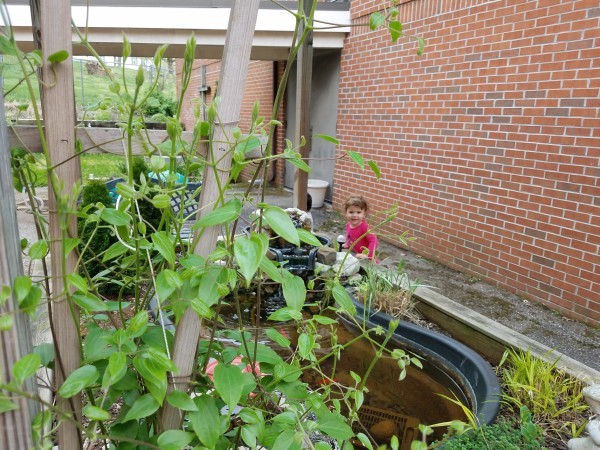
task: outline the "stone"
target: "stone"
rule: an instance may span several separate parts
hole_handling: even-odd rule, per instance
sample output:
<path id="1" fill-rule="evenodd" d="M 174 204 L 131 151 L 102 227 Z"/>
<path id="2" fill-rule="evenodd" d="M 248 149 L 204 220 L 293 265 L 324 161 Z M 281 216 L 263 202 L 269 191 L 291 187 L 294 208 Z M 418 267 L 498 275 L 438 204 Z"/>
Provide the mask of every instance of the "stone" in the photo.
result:
<path id="1" fill-rule="evenodd" d="M 393 421 L 389 419 L 386 419 L 373 425 L 369 430 L 370 434 L 374 437 L 377 442 L 389 441 L 394 435 L 398 435 L 400 430 L 397 424 Z"/>
<path id="2" fill-rule="evenodd" d="M 333 248 L 329 247 L 320 247 L 317 252 L 317 261 L 322 264 L 326 265 L 331 266 L 336 263 L 336 259 L 337 253 Z"/>

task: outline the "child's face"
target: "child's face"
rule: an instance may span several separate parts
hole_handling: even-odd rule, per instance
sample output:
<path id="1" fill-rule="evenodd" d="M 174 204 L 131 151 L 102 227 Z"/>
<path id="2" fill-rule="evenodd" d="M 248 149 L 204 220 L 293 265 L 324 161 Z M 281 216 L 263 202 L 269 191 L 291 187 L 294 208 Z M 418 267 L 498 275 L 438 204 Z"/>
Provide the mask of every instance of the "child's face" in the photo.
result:
<path id="1" fill-rule="evenodd" d="M 362 223 L 366 216 L 366 211 L 359 207 L 355 206 L 349 206 L 346 210 L 346 220 L 350 223 L 351 227 L 355 228 Z"/>

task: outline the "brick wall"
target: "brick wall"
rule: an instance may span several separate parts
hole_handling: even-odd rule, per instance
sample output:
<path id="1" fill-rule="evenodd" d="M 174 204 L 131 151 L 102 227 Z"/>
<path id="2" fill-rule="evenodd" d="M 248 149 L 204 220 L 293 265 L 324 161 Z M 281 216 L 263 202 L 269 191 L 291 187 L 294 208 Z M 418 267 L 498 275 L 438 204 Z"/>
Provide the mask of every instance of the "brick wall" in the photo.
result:
<path id="1" fill-rule="evenodd" d="M 265 123 L 270 120 L 274 101 L 275 77 L 280 78 L 283 71 L 283 63 L 267 61 L 251 61 L 248 70 L 241 110 L 239 127 L 244 133 L 249 132 L 254 104 L 258 101 L 260 106 L 259 115 L 265 117 Z M 182 121 L 189 130 L 193 129 L 195 121 L 194 108 L 201 108 L 201 96 L 199 89 L 202 84 L 202 65 L 205 65 L 206 85 L 211 88 L 205 99 L 207 105 L 211 103 L 218 87 L 218 83 L 221 67 L 221 60 L 199 60 L 194 63 L 193 72 L 182 111 Z M 278 162 L 269 172 L 268 180 L 279 186 L 283 186 L 283 164 Z M 284 136 L 283 127 L 276 128 L 275 152 L 280 152 Z M 255 169 L 255 164 L 250 164 L 241 174 L 239 179 L 246 181 L 250 180 Z M 178 84 L 181 78 L 182 60 L 176 60 Z M 283 122 L 283 115 L 278 117 Z"/>
<path id="2" fill-rule="evenodd" d="M 407 230 L 417 239 L 409 245 L 417 253 L 496 284 L 574 318 L 596 324 L 600 323 L 600 6 L 596 0 L 495 0 L 408 0 L 398 6 L 405 32 L 426 39 L 425 54 L 416 56 L 416 41 L 404 36 L 394 45 L 384 31 L 370 31 L 367 26 L 355 27 L 345 43 L 341 65 L 338 125 L 339 148 L 359 151 L 367 158 L 375 160 L 383 173 L 380 183 L 367 172 L 360 172 L 345 158 L 336 164 L 333 202 L 336 208 L 359 186 L 375 213 L 398 203 L 399 216 L 380 232 L 383 239 L 397 243 L 392 236 Z M 355 0 L 350 4 L 354 23 L 368 22 L 368 14 L 380 7 L 380 0 Z"/>

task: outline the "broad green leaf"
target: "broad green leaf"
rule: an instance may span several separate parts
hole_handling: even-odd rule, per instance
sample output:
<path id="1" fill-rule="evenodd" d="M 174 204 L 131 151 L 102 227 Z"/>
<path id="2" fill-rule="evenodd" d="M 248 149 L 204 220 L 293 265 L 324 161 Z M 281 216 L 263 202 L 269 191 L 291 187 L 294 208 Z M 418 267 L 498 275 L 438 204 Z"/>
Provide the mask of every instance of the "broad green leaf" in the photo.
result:
<path id="1" fill-rule="evenodd" d="M 19 304 L 28 296 L 30 291 L 32 287 L 32 283 L 31 279 L 27 276 L 19 276 L 15 278 L 13 286 L 13 290 Z"/>
<path id="2" fill-rule="evenodd" d="M 283 277 L 280 271 L 273 261 L 269 260 L 266 256 L 263 256 L 260 265 L 260 267 L 265 274 L 274 281 L 279 283 L 283 282 Z"/>
<path id="3" fill-rule="evenodd" d="M 369 438 L 363 433 L 358 433 L 356 436 L 364 447 L 369 450 L 373 450 L 373 447 L 371 443 Z"/>
<path id="4" fill-rule="evenodd" d="M 273 445 L 272 450 L 300 450 L 302 442 L 302 434 L 299 435 L 292 430 L 284 430 L 276 439 Z"/>
<path id="5" fill-rule="evenodd" d="M 248 286 L 253 278 L 267 249 L 264 239 L 255 233 L 253 233 L 249 238 L 245 236 L 237 236 L 234 242 L 234 254 L 238 265 L 242 274 L 246 280 L 246 285 Z"/>
<path id="6" fill-rule="evenodd" d="M 369 160 L 368 163 L 369 166 L 374 173 L 376 177 L 377 181 L 378 179 L 379 181 L 381 174 L 380 170 L 375 161 Z"/>
<path id="7" fill-rule="evenodd" d="M 0 285 L 0 305 L 1 305 L 8 299 L 11 294 L 11 290 L 10 286 L 6 285 Z"/>
<path id="8" fill-rule="evenodd" d="M 3 35 L 1 35 L 0 38 L 0 54 L 16 56 L 17 52 L 14 41 L 10 39 Z"/>
<path id="9" fill-rule="evenodd" d="M 108 420 L 112 417 L 109 412 L 99 407 L 88 404 L 83 409 L 83 414 L 92 420 L 100 421 L 104 421 Z"/>
<path id="10" fill-rule="evenodd" d="M 264 418 L 260 410 L 257 410 L 249 408 L 243 408 L 239 413 L 240 418 L 246 423 L 251 424 L 255 424 L 259 423 L 264 422 Z"/>
<path id="11" fill-rule="evenodd" d="M 337 145 L 339 145 L 339 140 L 334 137 L 328 135 L 322 134 L 315 134 L 314 133 L 313 138 L 319 138 L 334 144 Z"/>
<path id="12" fill-rule="evenodd" d="M 221 423 L 220 422 L 220 413 L 213 398 L 208 395 L 203 395 L 193 399 L 197 407 L 197 412 L 190 412 L 189 417 L 192 428 L 204 446 L 208 448 L 215 448 L 220 436 Z"/>
<path id="13" fill-rule="evenodd" d="M 345 422 L 345 418 L 339 414 L 331 413 L 323 414 L 318 418 L 319 430 L 336 439 L 342 440 L 351 438 L 354 434 L 350 426 Z"/>
<path id="14" fill-rule="evenodd" d="M 183 284 L 177 273 L 169 269 L 166 269 L 159 273 L 156 279 L 156 289 L 158 297 L 162 301 L 166 300 L 175 290 Z"/>
<path id="15" fill-rule="evenodd" d="M 186 411 L 199 411 L 197 406 L 187 393 L 178 390 L 174 390 L 168 394 L 167 399 L 168 403 L 177 408 Z"/>
<path id="16" fill-rule="evenodd" d="M 152 233 L 151 237 L 154 244 L 155 249 L 160 253 L 171 266 L 175 266 L 175 252 L 174 245 L 169 236 L 166 232 L 161 231 L 161 232 Z"/>
<path id="17" fill-rule="evenodd" d="M 95 383 L 98 377 L 98 371 L 96 367 L 92 365 L 85 365 L 72 372 L 59 389 L 58 394 L 64 398 L 69 398 L 79 393 L 84 389 Z"/>
<path id="18" fill-rule="evenodd" d="M 335 282 L 332 291 L 333 296 L 336 301 L 342 310 L 346 312 L 352 316 L 356 316 L 356 309 L 347 291 L 339 282 Z"/>
<path id="19" fill-rule="evenodd" d="M 325 316 L 319 315 L 313 315 L 313 319 L 318 323 L 324 325 L 331 325 L 339 323 L 335 320 Z"/>
<path id="20" fill-rule="evenodd" d="M 106 208 L 101 211 L 100 215 L 101 219 L 110 224 L 116 226 L 124 226 L 130 224 L 131 218 L 127 213 L 117 210 L 113 208 Z"/>
<path id="21" fill-rule="evenodd" d="M 282 347 L 287 348 L 289 348 L 291 343 L 290 340 L 277 330 L 273 328 L 266 328 L 265 331 L 266 335 L 273 341 Z"/>
<path id="22" fill-rule="evenodd" d="M 315 345 L 315 340 L 314 336 L 306 334 L 307 333 L 303 333 L 299 336 L 298 343 L 298 352 L 301 358 L 305 359 L 309 359 L 311 355 L 312 350 Z"/>
<path id="23" fill-rule="evenodd" d="M 20 384 L 28 378 L 34 375 L 37 370 L 41 364 L 41 359 L 39 355 L 35 353 L 32 353 L 27 355 L 15 362 L 12 368 L 12 373 L 14 377 L 18 384 Z"/>
<path id="24" fill-rule="evenodd" d="M 136 314 L 130 319 L 129 324 L 127 328 L 127 333 L 130 338 L 135 338 L 141 336 L 146 330 L 148 326 L 149 316 L 147 311 L 141 311 Z"/>
<path id="25" fill-rule="evenodd" d="M 136 192 L 134 187 L 126 183 L 117 183 L 115 189 L 117 194 L 126 199 L 132 199 L 136 196 Z"/>
<path id="26" fill-rule="evenodd" d="M 373 32 L 375 30 L 385 23 L 385 17 L 382 13 L 378 12 L 374 12 L 376 13 L 371 14 L 369 22 L 370 28 Z"/>
<path id="27" fill-rule="evenodd" d="M 273 206 L 269 206 L 264 209 L 263 216 L 264 221 L 269 225 L 274 232 L 288 242 L 297 245 L 301 244 L 300 243 L 297 230 L 289 215 L 281 208 Z"/>
<path id="28" fill-rule="evenodd" d="M 360 153 L 352 151 L 346 151 L 347 155 L 363 170 L 365 169 L 364 160 L 360 154 Z"/>
<path id="29" fill-rule="evenodd" d="M 167 371 L 163 365 L 151 358 L 136 356 L 133 360 L 134 366 L 145 381 L 146 387 L 154 399 L 161 405 L 166 395 L 167 387 Z"/>
<path id="30" fill-rule="evenodd" d="M 388 26 L 389 28 L 390 35 L 393 43 L 396 43 L 401 36 L 402 34 L 402 26 L 401 22 L 397 20 L 392 20 L 394 21 L 390 21 Z"/>
<path id="31" fill-rule="evenodd" d="M 87 293 L 82 293 L 78 291 L 73 296 L 73 301 L 81 308 L 86 311 L 90 313 L 96 311 L 107 311 L 107 305 L 101 300 L 93 294 L 89 292 Z"/>
<path id="32" fill-rule="evenodd" d="M 41 288 L 37 285 L 32 285 L 26 295 L 23 299 L 19 301 L 19 306 L 21 311 L 31 316 L 35 314 L 39 304 L 42 296 L 42 292 Z"/>
<path id="33" fill-rule="evenodd" d="M 67 275 L 67 280 L 70 287 L 73 287 L 78 290 L 84 292 L 88 292 L 88 287 L 87 280 L 78 274 L 72 273 L 74 274 L 71 274 Z"/>
<path id="34" fill-rule="evenodd" d="M 0 414 L 13 410 L 16 410 L 20 408 L 13 402 L 7 398 L 3 397 L 0 397 Z"/>
<path id="35" fill-rule="evenodd" d="M 158 194 L 153 197 L 151 201 L 154 207 L 159 208 L 157 209 L 162 209 L 170 207 L 170 204 L 171 198 L 169 195 L 165 194 Z"/>
<path id="36" fill-rule="evenodd" d="M 300 311 L 304 305 L 306 298 L 306 287 L 303 279 L 297 276 L 285 276 L 282 285 L 283 293 L 286 303 L 291 308 Z"/>
<path id="37" fill-rule="evenodd" d="M 117 257 L 122 255 L 128 251 L 128 248 L 119 241 L 111 245 L 108 249 L 103 256 L 102 261 L 106 262 Z"/>
<path id="38" fill-rule="evenodd" d="M 291 156 L 286 156 L 285 160 L 304 172 L 311 173 L 312 169 L 302 160 L 300 154 L 295 153 Z"/>
<path id="39" fill-rule="evenodd" d="M 126 373 L 127 369 L 126 360 L 126 354 L 120 351 L 116 351 L 110 355 L 108 365 L 105 372 L 102 383 L 102 387 L 106 388 L 114 384 L 120 380 Z"/>
<path id="40" fill-rule="evenodd" d="M 74 238 L 67 238 L 63 240 L 64 250 L 65 254 L 67 255 L 71 253 L 75 248 L 77 248 L 81 241 L 80 239 Z"/>
<path id="41" fill-rule="evenodd" d="M 207 227 L 229 223 L 233 222 L 240 214 L 242 210 L 242 204 L 239 199 L 235 198 L 226 203 L 224 206 L 215 209 L 199 220 L 192 228 L 195 229 L 202 227 Z"/>
<path id="42" fill-rule="evenodd" d="M 13 325 L 14 322 L 13 317 L 11 314 L 3 313 L 5 314 L 0 314 L 0 331 L 8 331 L 12 329 Z"/>
<path id="43" fill-rule="evenodd" d="M 319 247 L 323 246 L 322 245 L 321 241 L 313 234 L 307 230 L 300 228 L 301 229 L 297 229 L 297 232 L 299 237 L 301 241 L 306 243 L 312 246 Z"/>
<path id="44" fill-rule="evenodd" d="M 158 437 L 157 442 L 158 445 L 161 450 L 179 450 L 186 447 L 190 443 L 194 437 L 194 433 L 187 432 L 180 430 L 169 430 L 164 432 Z"/>
<path id="45" fill-rule="evenodd" d="M 275 365 L 283 362 L 282 358 L 275 351 L 263 344 L 260 343 L 259 342 L 257 348 L 254 342 L 248 342 L 247 346 L 248 350 L 247 353 L 244 347 L 241 348 L 243 356 L 247 357 L 250 360 L 254 358 L 255 350 L 256 349 L 256 361 L 260 363 L 265 363 Z"/>
<path id="46" fill-rule="evenodd" d="M 35 260 L 42 259 L 47 255 L 48 251 L 48 245 L 47 241 L 43 240 L 39 240 L 31 245 L 28 253 L 30 258 Z"/>
<path id="47" fill-rule="evenodd" d="M 229 407 L 229 410 L 232 411 L 241 398 L 244 382 L 243 375 L 239 366 L 233 365 L 219 364 L 215 367 L 214 374 L 214 383 L 217 391 Z"/>
<path id="48" fill-rule="evenodd" d="M 236 150 L 238 149 L 243 153 L 247 153 L 261 146 L 262 145 L 260 140 L 255 136 L 248 136 L 248 138 L 242 141 L 236 146 Z"/>
<path id="49" fill-rule="evenodd" d="M 47 60 L 51 63 L 60 63 L 64 61 L 69 58 L 69 54 L 70 53 L 65 50 L 62 50 L 55 52 L 48 56 Z"/>
<path id="50" fill-rule="evenodd" d="M 145 394 L 140 397 L 135 401 L 123 420 L 124 423 L 130 420 L 136 420 L 147 417 L 151 415 L 159 409 L 159 403 L 149 394 Z"/>
<path id="51" fill-rule="evenodd" d="M 292 320 L 302 320 L 302 314 L 299 310 L 288 307 L 284 307 L 277 310 L 271 314 L 268 318 L 268 320 L 273 321 L 286 322 Z"/>

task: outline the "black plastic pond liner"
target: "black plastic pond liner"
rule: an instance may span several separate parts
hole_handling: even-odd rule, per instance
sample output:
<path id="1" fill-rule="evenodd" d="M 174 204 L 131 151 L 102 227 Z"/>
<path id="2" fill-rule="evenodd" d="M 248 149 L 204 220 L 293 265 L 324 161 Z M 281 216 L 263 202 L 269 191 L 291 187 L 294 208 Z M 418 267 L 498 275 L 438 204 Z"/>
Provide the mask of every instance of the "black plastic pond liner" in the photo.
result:
<path id="1" fill-rule="evenodd" d="M 390 343 L 405 350 L 416 354 L 445 373 L 451 379 L 458 384 L 471 402 L 472 411 L 482 424 L 492 424 L 496 419 L 499 411 L 501 390 L 499 381 L 491 365 L 476 352 L 463 344 L 445 335 L 405 321 L 401 321 L 395 331 Z M 367 328 L 374 328 L 380 326 L 387 331 L 389 322 L 396 319 L 384 313 L 378 312 L 366 315 L 364 305 L 353 297 L 353 302 L 357 310 L 357 317 L 360 323 L 364 317 Z M 350 328 L 356 329 L 356 325 L 344 316 L 340 316 L 345 325 Z"/>

